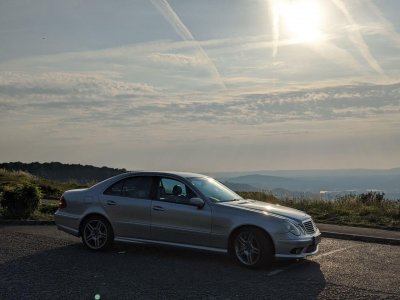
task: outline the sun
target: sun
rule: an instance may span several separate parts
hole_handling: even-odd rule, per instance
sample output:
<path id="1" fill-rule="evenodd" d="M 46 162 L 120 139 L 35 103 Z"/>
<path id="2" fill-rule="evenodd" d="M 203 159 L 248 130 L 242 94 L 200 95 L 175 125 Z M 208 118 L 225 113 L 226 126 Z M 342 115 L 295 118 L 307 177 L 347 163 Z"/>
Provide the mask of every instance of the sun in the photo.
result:
<path id="1" fill-rule="evenodd" d="M 321 27 L 322 15 L 322 11 L 319 5 L 319 0 L 293 0 L 291 1 L 281 1 L 279 5 L 279 14 L 282 21 L 283 28 L 288 36 L 288 37 L 300 42 L 310 43 L 317 42 L 322 36 Z"/>

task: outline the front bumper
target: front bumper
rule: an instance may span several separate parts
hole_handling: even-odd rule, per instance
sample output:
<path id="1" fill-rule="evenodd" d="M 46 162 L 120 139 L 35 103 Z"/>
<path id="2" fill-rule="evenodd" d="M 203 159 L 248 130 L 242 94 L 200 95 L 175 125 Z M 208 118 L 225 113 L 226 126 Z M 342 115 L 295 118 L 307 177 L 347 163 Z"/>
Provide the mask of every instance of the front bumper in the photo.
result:
<path id="1" fill-rule="evenodd" d="M 311 256 L 317 253 L 319 249 L 319 244 L 321 240 L 321 234 L 318 230 L 318 232 L 311 236 L 307 236 L 299 237 L 297 239 L 285 237 L 281 237 L 275 241 L 275 253 L 276 251 L 275 258 L 278 259 L 299 259 L 304 258 L 308 256 Z"/>

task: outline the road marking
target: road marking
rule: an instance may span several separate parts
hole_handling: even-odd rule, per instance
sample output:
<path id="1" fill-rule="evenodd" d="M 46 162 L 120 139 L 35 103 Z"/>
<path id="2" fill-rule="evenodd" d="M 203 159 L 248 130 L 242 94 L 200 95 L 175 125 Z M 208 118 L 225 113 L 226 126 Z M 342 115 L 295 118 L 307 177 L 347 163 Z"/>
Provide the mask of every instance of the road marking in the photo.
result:
<path id="1" fill-rule="evenodd" d="M 334 250 L 324 253 L 311 257 L 314 259 L 317 259 L 322 257 L 330 255 L 335 253 L 340 252 L 353 248 L 360 246 L 358 245 L 353 245 L 355 246 L 351 246 L 347 247 Z"/>

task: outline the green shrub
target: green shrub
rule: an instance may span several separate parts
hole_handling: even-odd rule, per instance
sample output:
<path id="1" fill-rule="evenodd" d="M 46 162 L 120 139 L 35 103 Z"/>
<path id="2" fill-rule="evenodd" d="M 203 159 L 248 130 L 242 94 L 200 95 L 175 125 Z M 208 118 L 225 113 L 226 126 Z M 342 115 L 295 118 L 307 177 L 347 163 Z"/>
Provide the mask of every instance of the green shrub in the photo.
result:
<path id="1" fill-rule="evenodd" d="M 38 187 L 32 184 L 26 183 L 28 184 L 17 185 L 13 187 L 7 187 L 3 190 L 1 202 L 1 206 L 3 207 L 4 216 L 7 218 L 12 218 L 25 219 L 31 216 L 31 215 L 38 207 L 40 203 L 41 197 L 41 193 Z"/>
<path id="2" fill-rule="evenodd" d="M 49 214 L 53 215 L 58 209 L 58 204 L 49 204 L 47 205 L 41 205 L 39 209 L 39 212 L 43 214 Z"/>

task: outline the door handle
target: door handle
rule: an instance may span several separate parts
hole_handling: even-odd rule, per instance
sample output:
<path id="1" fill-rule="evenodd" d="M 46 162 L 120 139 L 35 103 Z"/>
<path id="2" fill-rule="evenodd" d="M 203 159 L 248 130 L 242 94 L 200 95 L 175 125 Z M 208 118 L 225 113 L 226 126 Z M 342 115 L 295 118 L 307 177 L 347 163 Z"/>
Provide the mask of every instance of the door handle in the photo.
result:
<path id="1" fill-rule="evenodd" d="M 156 211 L 164 211 L 165 209 L 163 207 L 159 206 L 153 206 L 153 208 L 152 209 Z"/>
<path id="2" fill-rule="evenodd" d="M 112 206 L 117 204 L 115 201 L 109 200 L 105 202 L 107 203 L 105 204 Z"/>

